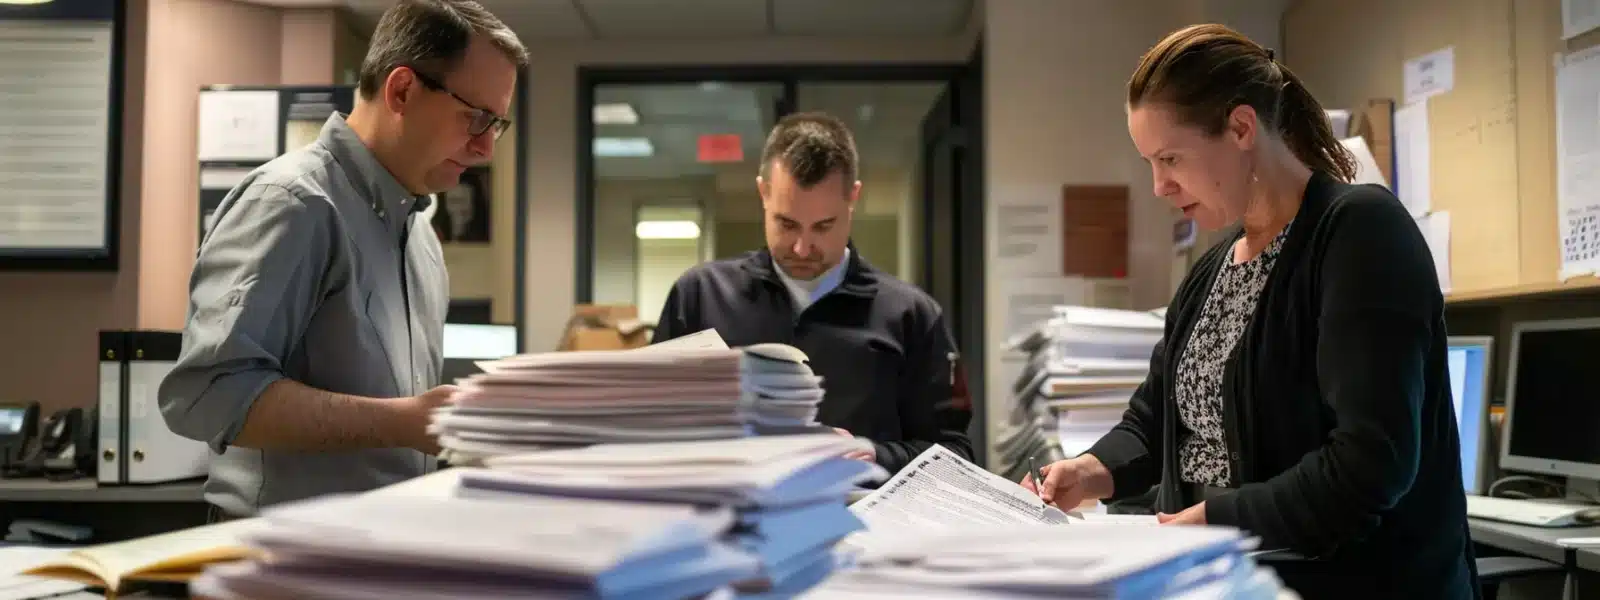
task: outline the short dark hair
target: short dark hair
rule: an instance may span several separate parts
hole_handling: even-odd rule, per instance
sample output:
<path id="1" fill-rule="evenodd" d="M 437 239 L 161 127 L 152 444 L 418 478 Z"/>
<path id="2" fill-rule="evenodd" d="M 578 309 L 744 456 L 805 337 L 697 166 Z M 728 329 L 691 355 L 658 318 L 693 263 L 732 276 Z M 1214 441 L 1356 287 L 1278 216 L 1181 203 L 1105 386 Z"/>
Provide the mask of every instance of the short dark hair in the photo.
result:
<path id="1" fill-rule="evenodd" d="M 853 137 L 847 126 L 838 118 L 819 112 L 794 113 L 781 119 L 771 131 L 765 143 L 761 157 L 760 174 L 768 177 L 770 165 L 779 161 L 802 188 L 812 187 L 836 171 L 842 172 L 847 188 L 858 179 L 858 153 Z"/>
<path id="2" fill-rule="evenodd" d="M 475 35 L 482 35 L 519 67 L 527 66 L 528 52 L 516 34 L 498 18 L 477 2 L 468 0 L 402 0 L 385 11 L 378 22 L 361 67 L 358 90 L 363 99 L 373 98 L 393 69 L 403 66 L 427 70 L 424 76 L 441 77 L 457 66 Z"/>
<path id="3" fill-rule="evenodd" d="M 1222 25 L 1206 24 L 1186 27 L 1170 34 L 1145 54 L 1127 85 L 1127 100 L 1130 110 L 1148 102 L 1165 104 L 1175 109 L 1178 120 L 1214 136 L 1222 133 L 1233 110 L 1241 104 L 1253 107 L 1263 129 L 1275 131 L 1300 161 L 1312 169 L 1346 181 L 1353 180 L 1356 170 L 1355 158 L 1332 133 L 1331 125 L 1321 105 L 1290 69 L 1277 61 L 1272 51 Z"/>

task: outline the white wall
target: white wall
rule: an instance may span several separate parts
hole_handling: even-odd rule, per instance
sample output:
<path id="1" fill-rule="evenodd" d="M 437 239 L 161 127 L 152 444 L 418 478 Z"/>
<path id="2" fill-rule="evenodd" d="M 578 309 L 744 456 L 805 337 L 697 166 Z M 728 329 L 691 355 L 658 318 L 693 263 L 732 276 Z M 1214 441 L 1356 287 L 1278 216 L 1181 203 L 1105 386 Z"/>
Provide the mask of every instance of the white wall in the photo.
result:
<path id="1" fill-rule="evenodd" d="M 553 350 L 573 306 L 575 286 L 576 104 L 576 72 L 579 65 L 639 65 L 913 63 L 962 63 L 970 57 L 977 31 L 965 35 L 922 39 L 830 39 L 825 41 L 795 38 L 713 42 L 603 42 L 547 43 L 532 45 L 527 119 L 529 138 L 524 165 L 528 172 L 526 242 L 525 350 Z"/>

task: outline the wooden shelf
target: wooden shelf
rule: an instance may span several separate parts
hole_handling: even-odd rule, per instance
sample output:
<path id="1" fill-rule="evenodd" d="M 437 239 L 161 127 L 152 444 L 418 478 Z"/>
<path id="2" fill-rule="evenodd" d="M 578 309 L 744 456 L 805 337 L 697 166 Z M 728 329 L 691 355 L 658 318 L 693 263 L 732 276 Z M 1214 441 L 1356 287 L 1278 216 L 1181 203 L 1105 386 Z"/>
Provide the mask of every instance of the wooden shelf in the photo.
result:
<path id="1" fill-rule="evenodd" d="M 1535 283 L 1484 289 L 1453 292 L 1445 296 L 1446 304 L 1451 307 L 1484 305 L 1524 300 L 1539 299 L 1573 293 L 1600 292 L 1600 279 L 1592 276 L 1583 276 L 1563 282 L 1557 281 Z"/>

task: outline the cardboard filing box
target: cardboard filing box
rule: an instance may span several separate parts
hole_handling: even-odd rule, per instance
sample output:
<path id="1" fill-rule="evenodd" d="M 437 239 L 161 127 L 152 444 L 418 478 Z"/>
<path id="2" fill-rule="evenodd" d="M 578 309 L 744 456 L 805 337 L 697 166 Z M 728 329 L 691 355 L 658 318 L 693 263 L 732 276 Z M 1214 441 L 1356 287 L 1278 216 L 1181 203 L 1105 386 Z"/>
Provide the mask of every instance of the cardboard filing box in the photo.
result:
<path id="1" fill-rule="evenodd" d="M 558 350 L 563 351 L 611 350 L 638 348 L 649 344 L 654 327 L 637 319 L 637 307 L 629 305 L 577 305 L 565 328 Z"/>
<path id="2" fill-rule="evenodd" d="M 171 431 L 161 413 L 158 392 L 162 380 L 175 367 L 182 341 L 181 333 L 162 331 L 100 331 L 99 360 L 98 449 L 97 476 L 100 484 L 130 484 L 167 482 L 205 476 L 210 458 L 210 450 L 205 443 L 181 437 Z"/>

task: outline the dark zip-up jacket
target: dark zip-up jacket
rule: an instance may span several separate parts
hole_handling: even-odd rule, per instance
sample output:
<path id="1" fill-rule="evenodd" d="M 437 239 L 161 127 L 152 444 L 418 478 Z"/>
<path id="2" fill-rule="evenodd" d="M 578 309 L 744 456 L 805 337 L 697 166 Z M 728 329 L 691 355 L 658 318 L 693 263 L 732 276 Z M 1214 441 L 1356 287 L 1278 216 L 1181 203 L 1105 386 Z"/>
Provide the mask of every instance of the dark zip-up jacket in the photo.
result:
<path id="1" fill-rule="evenodd" d="M 1223 398 L 1224 426 L 1235 490 L 1205 503 L 1210 524 L 1238 526 L 1261 538 L 1263 548 L 1291 550 L 1314 559 L 1279 571 L 1304 598 L 1474 598 L 1479 594 L 1466 517 L 1456 424 L 1448 379 L 1443 300 L 1430 251 L 1412 217 L 1393 195 L 1379 186 L 1351 186 L 1320 173 L 1313 176 L 1252 319 L 1224 369 Z M 1238 232 L 1209 250 L 1186 277 L 1169 306 L 1164 339 L 1154 350 L 1147 379 L 1136 392 L 1120 424 L 1088 451 L 1109 467 L 1117 498 L 1140 495 L 1157 486 L 1156 509 L 1173 514 L 1199 501 L 1179 478 L 1178 445 L 1187 432 L 1177 413 L 1173 388 L 1178 360 L 1221 266 L 1231 258 Z"/>
<path id="2" fill-rule="evenodd" d="M 970 460 L 973 455 L 967 432 L 971 410 L 952 399 L 953 344 L 938 303 L 922 290 L 872 268 L 853 248 L 842 280 L 838 287 L 797 314 L 791 295 L 776 271 L 769 251 L 763 250 L 696 266 L 681 276 L 669 293 L 652 340 L 658 342 L 712 328 L 732 347 L 761 343 L 787 343 L 806 353 L 826 392 L 816 419 L 822 424 L 843 429 L 874 442 L 877 463 L 894 474 L 935 442 Z"/>

